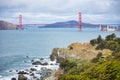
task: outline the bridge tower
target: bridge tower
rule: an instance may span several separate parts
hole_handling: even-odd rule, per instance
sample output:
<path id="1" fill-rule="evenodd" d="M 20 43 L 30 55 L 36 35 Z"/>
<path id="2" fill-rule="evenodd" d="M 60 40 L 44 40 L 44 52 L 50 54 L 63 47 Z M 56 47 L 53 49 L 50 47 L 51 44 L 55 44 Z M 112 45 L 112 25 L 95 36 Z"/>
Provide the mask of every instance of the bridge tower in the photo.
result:
<path id="1" fill-rule="evenodd" d="M 19 15 L 19 29 L 22 30 L 22 15 Z"/>
<path id="2" fill-rule="evenodd" d="M 82 19 L 81 12 L 79 12 L 78 15 L 78 28 L 81 32 L 82 28 Z"/>

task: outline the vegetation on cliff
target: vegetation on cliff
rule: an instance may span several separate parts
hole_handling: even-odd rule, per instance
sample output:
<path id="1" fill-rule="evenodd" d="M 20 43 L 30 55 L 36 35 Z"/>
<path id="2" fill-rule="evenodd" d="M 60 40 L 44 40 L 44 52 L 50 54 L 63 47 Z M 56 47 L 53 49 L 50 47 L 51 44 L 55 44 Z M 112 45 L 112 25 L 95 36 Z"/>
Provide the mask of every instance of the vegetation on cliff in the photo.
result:
<path id="1" fill-rule="evenodd" d="M 111 34 L 105 37 L 107 38 L 103 39 L 99 36 L 97 39 L 94 39 L 89 42 L 93 45 L 93 46 L 97 44 L 96 50 L 97 48 L 97 50 L 110 49 L 112 51 L 112 55 L 114 55 L 119 52 L 120 52 L 120 38 L 117 38 L 115 34 L 113 34 L 115 33 Z"/>
<path id="2" fill-rule="evenodd" d="M 79 59 L 75 57 L 73 58 L 69 58 L 62 60 L 60 64 L 60 68 L 64 70 L 63 75 L 59 76 L 58 80 L 120 80 L 120 51 L 119 52 L 120 48 L 120 38 L 117 38 L 115 34 L 111 34 L 111 35 L 106 36 L 106 38 L 104 39 L 99 35 L 97 39 L 94 39 L 90 41 L 90 44 L 94 46 L 95 51 L 99 51 L 98 52 L 96 55 L 96 57 L 94 57 L 91 59 L 83 59 L 79 58 Z M 69 49 L 74 49 L 74 47 L 69 46 Z M 103 51 L 105 50 L 107 49 L 107 51 Z M 104 41 L 104 45 L 103 43 Z M 87 52 L 86 54 L 88 54 Z"/>
<path id="3" fill-rule="evenodd" d="M 109 61 L 106 61 L 102 60 L 104 61 L 100 60 L 99 62 L 95 63 L 88 63 L 91 65 L 86 65 L 82 67 L 82 64 L 80 68 L 74 68 L 76 67 L 71 68 L 75 70 L 72 71 L 75 73 L 67 73 L 70 72 L 71 69 L 68 69 L 70 70 L 66 73 L 63 74 L 65 75 L 63 75 L 58 79 L 61 80 L 120 80 L 120 66 L 119 68 L 120 64 L 120 61 L 116 61 L 118 60 L 111 58 L 113 59 L 109 59 Z"/>

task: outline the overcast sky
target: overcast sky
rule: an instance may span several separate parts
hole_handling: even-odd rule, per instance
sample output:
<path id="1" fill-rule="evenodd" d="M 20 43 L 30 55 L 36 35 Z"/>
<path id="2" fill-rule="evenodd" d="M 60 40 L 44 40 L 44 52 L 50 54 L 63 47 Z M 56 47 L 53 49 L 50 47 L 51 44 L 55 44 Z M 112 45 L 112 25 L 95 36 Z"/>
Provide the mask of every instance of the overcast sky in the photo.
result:
<path id="1" fill-rule="evenodd" d="M 0 0 L 0 20 L 4 20 L 15 23 L 16 25 L 18 22 L 18 16 L 21 14 L 23 17 L 23 23 L 52 23 L 58 21 L 79 20 L 78 19 L 78 12 L 81 12 L 82 14 L 82 20 L 83 22 L 94 23 L 120 23 L 120 0 Z"/>

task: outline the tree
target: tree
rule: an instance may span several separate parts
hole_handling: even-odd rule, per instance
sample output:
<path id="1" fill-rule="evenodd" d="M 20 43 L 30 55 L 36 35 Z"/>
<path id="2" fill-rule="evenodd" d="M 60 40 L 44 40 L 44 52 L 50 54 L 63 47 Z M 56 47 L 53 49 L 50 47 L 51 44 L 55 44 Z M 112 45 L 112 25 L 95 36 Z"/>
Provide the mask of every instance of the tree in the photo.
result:
<path id="1" fill-rule="evenodd" d="M 97 39 L 97 42 L 98 44 L 102 42 L 103 40 L 100 34 Z"/>
<path id="2" fill-rule="evenodd" d="M 100 42 L 96 48 L 98 51 L 100 49 L 101 50 L 105 49 L 106 43 L 106 41 L 102 41 L 101 44 Z"/>
<path id="3" fill-rule="evenodd" d="M 102 42 L 103 40 L 100 34 L 97 39 L 92 39 L 90 42 L 90 44 L 94 46 L 96 44 L 98 44 Z"/>
<path id="4" fill-rule="evenodd" d="M 117 37 L 116 36 L 113 32 L 113 34 L 106 36 L 106 40 L 109 41 L 109 40 L 113 40 Z"/>
<path id="5" fill-rule="evenodd" d="M 97 41 L 98 40 L 94 39 L 90 41 L 90 43 L 93 47 L 97 42 Z"/>

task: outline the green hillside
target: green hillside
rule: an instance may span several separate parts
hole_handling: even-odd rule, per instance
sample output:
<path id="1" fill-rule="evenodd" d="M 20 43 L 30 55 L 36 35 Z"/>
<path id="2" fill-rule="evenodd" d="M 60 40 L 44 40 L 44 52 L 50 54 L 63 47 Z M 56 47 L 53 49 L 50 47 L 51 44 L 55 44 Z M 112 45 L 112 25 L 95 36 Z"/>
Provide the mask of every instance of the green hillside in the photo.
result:
<path id="1" fill-rule="evenodd" d="M 111 50 L 111 54 L 109 55 L 103 56 L 105 55 L 101 52 L 98 53 L 96 57 L 91 60 L 83 60 L 74 58 L 70 59 L 71 58 L 62 61 L 60 64 L 60 68 L 63 70 L 63 74 L 58 76 L 59 77 L 58 80 L 120 80 L 120 38 L 117 38 L 115 34 L 112 34 L 105 37 L 107 38 L 103 39 L 99 34 L 98 38 L 91 40 L 90 43 L 91 44 L 94 46 L 96 46 L 96 50 L 97 50 L 101 49 L 99 50 L 109 49 Z"/>

